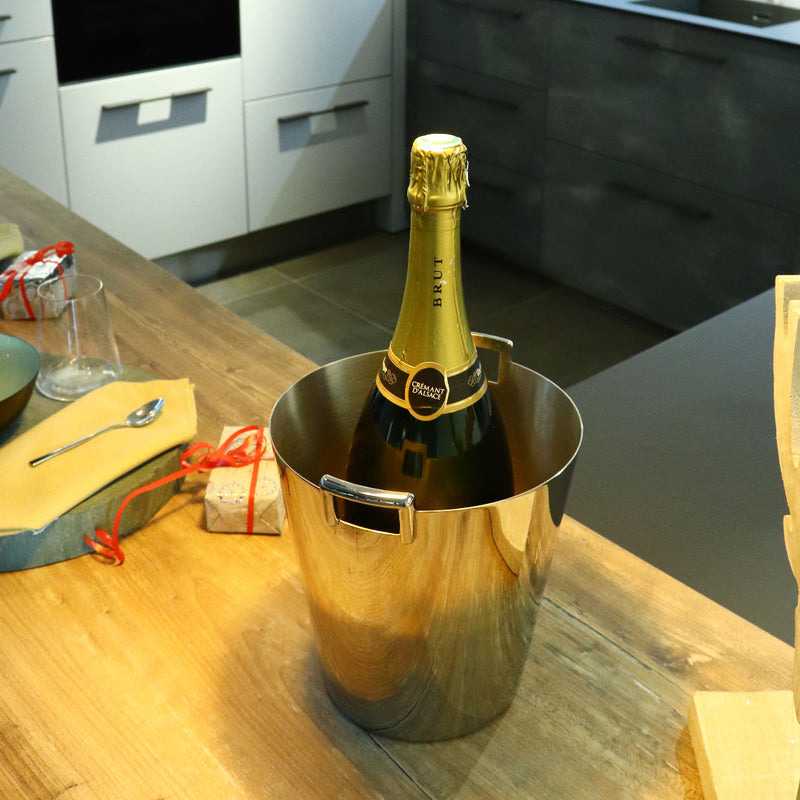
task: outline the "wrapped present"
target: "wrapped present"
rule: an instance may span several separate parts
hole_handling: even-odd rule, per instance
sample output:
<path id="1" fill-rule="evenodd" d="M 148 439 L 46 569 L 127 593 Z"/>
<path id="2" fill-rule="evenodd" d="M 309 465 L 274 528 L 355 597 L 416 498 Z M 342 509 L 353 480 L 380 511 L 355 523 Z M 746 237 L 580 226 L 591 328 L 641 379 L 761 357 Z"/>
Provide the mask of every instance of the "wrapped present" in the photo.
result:
<path id="1" fill-rule="evenodd" d="M 74 246 L 69 242 L 58 242 L 57 244 L 37 251 L 25 251 L 0 274 L 0 316 L 7 319 L 34 319 L 36 315 L 36 290 L 41 283 L 55 277 L 75 273 Z"/>
<path id="2" fill-rule="evenodd" d="M 205 494 L 206 530 L 216 532 L 236 532 L 280 534 L 285 517 L 284 504 L 280 489 L 278 470 L 267 428 L 226 426 L 223 430 L 220 447 L 237 432 L 242 431 L 226 446 L 226 452 L 240 451 L 252 456 L 259 444 L 259 430 L 263 439 L 263 452 L 260 459 L 245 466 L 219 466 L 211 470 Z"/>

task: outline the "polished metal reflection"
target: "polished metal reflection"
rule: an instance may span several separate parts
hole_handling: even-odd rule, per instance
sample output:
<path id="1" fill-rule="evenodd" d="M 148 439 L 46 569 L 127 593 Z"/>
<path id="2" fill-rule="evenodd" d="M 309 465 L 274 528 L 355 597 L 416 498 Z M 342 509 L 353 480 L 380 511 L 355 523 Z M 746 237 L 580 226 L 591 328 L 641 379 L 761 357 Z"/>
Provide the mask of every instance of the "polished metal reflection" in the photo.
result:
<path id="1" fill-rule="evenodd" d="M 343 475 L 349 441 L 364 397 L 385 354 L 379 352 L 353 357 L 322 367 L 294 384 L 277 402 L 269 425 L 280 470 L 289 528 L 296 545 L 328 692 L 337 706 L 361 726 L 384 735 L 409 740 L 434 740 L 454 737 L 478 729 L 507 708 L 514 696 L 526 658 L 562 516 L 572 469 L 582 438 L 582 422 L 572 400 L 552 382 L 519 364 L 505 363 L 493 392 L 510 435 L 515 485 L 515 496 L 485 506 L 413 513 L 413 536 L 402 536 L 353 526 L 331 511 L 331 493 L 319 487 L 323 475 Z"/>

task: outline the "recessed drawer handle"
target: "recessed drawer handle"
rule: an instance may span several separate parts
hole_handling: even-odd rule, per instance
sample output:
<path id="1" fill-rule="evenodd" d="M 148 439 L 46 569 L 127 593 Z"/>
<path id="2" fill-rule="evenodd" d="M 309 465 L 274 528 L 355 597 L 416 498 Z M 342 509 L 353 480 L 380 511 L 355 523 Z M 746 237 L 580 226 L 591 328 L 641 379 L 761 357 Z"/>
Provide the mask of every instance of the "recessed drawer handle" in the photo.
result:
<path id="1" fill-rule="evenodd" d="M 0 17 L 0 22 L 8 21 L 8 20 L 12 19 L 12 15 L 10 14 L 1 14 Z"/>
<path id="2" fill-rule="evenodd" d="M 347 103 L 338 104 L 329 108 L 315 111 L 308 111 L 290 115 L 283 116 L 278 118 L 278 123 L 286 123 L 304 120 L 312 117 L 317 116 L 351 110 L 364 107 L 368 105 L 370 101 L 364 100 L 360 100 Z"/>
<path id="3" fill-rule="evenodd" d="M 672 48 L 665 46 L 653 41 L 632 36 L 624 35 L 619 35 L 615 37 L 617 41 L 627 45 L 643 49 L 653 50 L 686 57 L 695 60 L 710 64 L 719 65 L 726 63 L 727 59 L 723 57 L 710 55 L 702 52 Z"/>
<path id="4" fill-rule="evenodd" d="M 7 76 L 14 74 L 17 72 L 17 68 L 2 68 L 4 69 L 0 69 L 0 77 Z"/>
<path id="5" fill-rule="evenodd" d="M 605 185 L 608 189 L 624 195 L 656 204 L 670 209 L 682 215 L 701 221 L 708 221 L 712 219 L 712 213 L 706 210 L 689 204 L 658 197 L 640 188 L 618 181 L 608 181 Z"/>
<path id="6" fill-rule="evenodd" d="M 466 97 L 470 99 L 500 107 L 509 110 L 514 111 L 519 108 L 518 104 L 508 101 L 493 97 L 477 94 L 461 88 L 446 84 L 436 84 L 436 88 L 449 93 Z"/>
<path id="7" fill-rule="evenodd" d="M 474 11 L 482 12 L 488 14 L 515 20 L 523 17 L 523 12 L 515 10 L 509 9 L 488 7 L 484 7 L 472 2 L 468 2 L 468 0 L 440 0 L 441 3 L 460 8 L 465 8 Z"/>
<path id="8" fill-rule="evenodd" d="M 112 110 L 136 106 L 144 103 L 151 102 L 176 99 L 209 93 L 213 89 L 210 87 L 204 87 L 198 89 L 176 92 L 166 95 L 149 98 L 141 98 L 133 100 L 104 104 L 101 106 L 102 110 Z"/>

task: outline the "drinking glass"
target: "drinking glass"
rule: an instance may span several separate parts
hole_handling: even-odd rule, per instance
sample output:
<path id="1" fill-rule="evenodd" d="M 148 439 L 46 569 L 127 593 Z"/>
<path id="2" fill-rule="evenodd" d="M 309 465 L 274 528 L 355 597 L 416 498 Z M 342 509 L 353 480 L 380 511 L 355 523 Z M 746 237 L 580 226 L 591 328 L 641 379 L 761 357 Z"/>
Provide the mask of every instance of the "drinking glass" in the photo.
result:
<path id="1" fill-rule="evenodd" d="M 41 394 L 57 400 L 68 401 L 73 400 L 102 385 L 119 378 L 122 371 L 102 281 L 94 276 L 77 274 L 57 277 L 42 283 L 37 289 L 36 346 L 40 354 L 41 364 L 35 387 Z"/>

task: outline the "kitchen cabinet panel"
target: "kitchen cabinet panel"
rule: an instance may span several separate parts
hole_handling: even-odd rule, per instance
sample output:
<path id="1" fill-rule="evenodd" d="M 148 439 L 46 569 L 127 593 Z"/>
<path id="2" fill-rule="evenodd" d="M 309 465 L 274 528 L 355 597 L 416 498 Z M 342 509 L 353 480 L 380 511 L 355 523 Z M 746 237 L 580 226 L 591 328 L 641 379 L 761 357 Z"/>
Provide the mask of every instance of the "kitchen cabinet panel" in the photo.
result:
<path id="1" fill-rule="evenodd" d="M 316 0 L 294 0 L 290 3 L 273 0 L 242 0 L 240 4 L 242 53 L 244 68 L 244 96 L 246 100 L 318 88 L 392 74 L 392 0 L 338 0 L 334 2 L 320 2 Z"/>
<path id="2" fill-rule="evenodd" d="M 240 59 L 226 59 L 180 67 L 64 86 L 60 87 L 71 208 L 142 254 L 150 258 L 192 248 L 247 232 L 241 68 Z"/>
<path id="3" fill-rule="evenodd" d="M 467 146 L 470 165 L 469 209 L 462 217 L 463 238 L 480 244 L 521 267 L 535 269 L 539 263 L 542 181 L 544 167 L 551 2 L 544 0 L 469 0 L 418 0 L 413 7 L 415 24 L 412 30 L 417 58 L 412 68 L 415 135 L 434 130 L 451 132 L 461 137 Z"/>
<path id="4" fill-rule="evenodd" d="M 462 215 L 462 230 L 464 238 L 478 243 L 513 263 L 532 270 L 538 266 L 541 234 L 541 204 L 542 186 L 540 181 L 520 176 L 517 172 L 494 165 L 470 156 L 469 161 L 469 178 L 470 184 L 467 195 L 469 207 Z"/>
<path id="5" fill-rule="evenodd" d="M 547 86 L 549 21 L 551 4 L 543 0 L 423 0 L 419 6 L 419 58 L 541 88 Z"/>
<path id="6" fill-rule="evenodd" d="M 0 44 L 15 41 L 45 36 L 52 36 L 53 30 L 51 9 L 49 0 L 0 0 Z"/>
<path id="7" fill-rule="evenodd" d="M 419 67 L 419 90 L 417 112 L 417 122 L 420 133 L 431 131 L 447 131 L 460 136 L 468 146 L 470 160 L 478 158 L 534 178 L 541 176 L 544 162 L 544 143 L 546 108 L 546 94 L 527 86 L 430 62 L 422 62 Z"/>
<path id="8" fill-rule="evenodd" d="M 501 251 L 510 260 L 670 327 L 683 329 L 772 285 L 776 273 L 795 270 L 800 261 L 800 111 L 800 46 L 636 11 L 567 0 L 530 0 L 416 0 L 412 5 L 410 93 L 415 134 L 429 128 L 445 128 L 462 136 L 471 152 L 471 211 L 464 216 L 464 236 Z M 508 241 L 501 241 L 508 219 L 516 229 Z M 490 183 L 478 185 L 478 165 Z M 535 14 L 534 27 L 520 20 Z M 519 193 L 512 202 L 516 174 Z"/>
<path id="9" fill-rule="evenodd" d="M 0 131 L 0 164 L 10 170 L 63 204 L 67 205 L 67 191 L 57 91 L 55 55 L 52 37 L 43 37 L 24 41 L 0 44 Z"/>
<path id="10" fill-rule="evenodd" d="M 557 3 L 553 16 L 553 40 L 547 136 L 785 210 L 800 212 L 800 84 L 800 48 L 666 20 L 575 3 Z"/>
<path id="11" fill-rule="evenodd" d="M 542 272 L 557 280 L 673 329 L 685 329 L 774 285 L 774 275 L 792 271 L 798 223 L 793 215 L 560 143 L 549 142 L 544 196 Z"/>
<path id="12" fill-rule="evenodd" d="M 390 164 L 391 78 L 383 78 L 249 102 L 245 104 L 249 213 L 250 231 L 386 195 L 390 192 Z"/>

